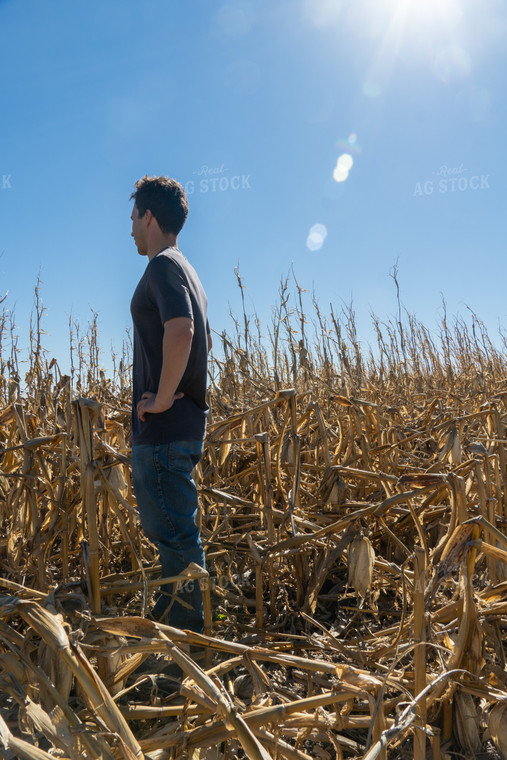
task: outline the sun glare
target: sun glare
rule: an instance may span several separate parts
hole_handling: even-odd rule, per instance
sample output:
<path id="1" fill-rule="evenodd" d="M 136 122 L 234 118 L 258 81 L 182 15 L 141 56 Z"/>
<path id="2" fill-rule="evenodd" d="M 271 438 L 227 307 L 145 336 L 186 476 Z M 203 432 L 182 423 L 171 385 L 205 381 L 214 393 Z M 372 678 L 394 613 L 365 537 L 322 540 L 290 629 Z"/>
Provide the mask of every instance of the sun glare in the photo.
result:
<path id="1" fill-rule="evenodd" d="M 463 19 L 463 10 L 470 0 L 358 0 L 352 3 L 345 0 L 304 0 L 305 13 L 311 24 L 319 29 L 330 29 L 340 27 L 354 37 L 375 39 L 379 40 L 394 27 L 398 30 L 402 29 L 403 35 L 413 36 L 418 34 L 421 24 L 428 29 L 452 31 Z"/>
<path id="2" fill-rule="evenodd" d="M 458 12 L 461 16 L 460 5 L 459 0 L 398 0 L 397 5 L 405 8 L 409 12 L 423 16 L 434 15 L 441 16 L 454 15 Z"/>
<path id="3" fill-rule="evenodd" d="M 468 0 L 396 0 L 396 10 L 392 17 L 390 28 L 391 37 L 396 39 L 398 45 L 402 42 L 425 39 L 430 43 L 432 53 L 430 65 L 434 75 L 445 84 L 452 84 L 465 80 L 472 71 L 472 62 L 465 46 L 460 41 L 463 35 L 464 7 Z"/>
<path id="4" fill-rule="evenodd" d="M 462 24 L 464 15 L 463 11 L 467 0 L 393 0 L 392 22 L 399 27 L 402 34 L 411 38 L 416 37 L 425 31 L 440 37 L 444 35 L 449 43 L 455 42 L 457 33 Z"/>

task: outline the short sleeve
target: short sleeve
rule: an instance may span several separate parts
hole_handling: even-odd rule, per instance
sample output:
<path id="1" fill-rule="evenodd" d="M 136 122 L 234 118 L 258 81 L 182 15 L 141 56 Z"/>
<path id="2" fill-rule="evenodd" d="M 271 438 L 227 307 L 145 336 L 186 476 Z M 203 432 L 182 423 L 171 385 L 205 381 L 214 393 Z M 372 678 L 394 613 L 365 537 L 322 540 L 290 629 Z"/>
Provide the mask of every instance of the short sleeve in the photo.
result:
<path id="1" fill-rule="evenodd" d="M 171 319 L 181 317 L 187 317 L 193 320 L 193 311 L 187 282 L 183 272 L 171 259 L 165 256 L 156 256 L 150 263 L 148 273 L 148 282 L 149 292 L 158 310 L 162 324 Z"/>

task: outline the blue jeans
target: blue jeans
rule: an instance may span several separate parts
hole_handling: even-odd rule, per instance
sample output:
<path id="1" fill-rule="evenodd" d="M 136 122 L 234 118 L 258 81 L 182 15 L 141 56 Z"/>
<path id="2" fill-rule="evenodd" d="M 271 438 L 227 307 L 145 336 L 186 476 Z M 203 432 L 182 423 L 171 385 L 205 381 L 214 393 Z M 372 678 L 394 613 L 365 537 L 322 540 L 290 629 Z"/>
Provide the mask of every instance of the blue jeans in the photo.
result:
<path id="1" fill-rule="evenodd" d="M 132 446 L 132 462 L 133 484 L 142 526 L 146 536 L 157 546 L 160 556 L 163 577 L 175 576 L 182 572 L 191 561 L 205 568 L 205 558 L 196 520 L 198 505 L 197 491 L 191 472 L 202 456 L 203 446 L 201 441 L 178 441 L 165 444 L 141 444 Z M 175 627 L 203 632 L 202 594 L 198 581 L 189 581 L 182 584 L 164 584 L 152 612 L 152 616 Z"/>

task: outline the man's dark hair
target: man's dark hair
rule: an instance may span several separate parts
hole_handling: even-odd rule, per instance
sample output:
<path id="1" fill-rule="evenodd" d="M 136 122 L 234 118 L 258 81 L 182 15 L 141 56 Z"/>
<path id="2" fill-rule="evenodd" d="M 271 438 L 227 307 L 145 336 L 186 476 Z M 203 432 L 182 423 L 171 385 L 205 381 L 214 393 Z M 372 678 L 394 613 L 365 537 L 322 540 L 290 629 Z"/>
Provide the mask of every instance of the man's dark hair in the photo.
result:
<path id="1" fill-rule="evenodd" d="M 134 200 L 140 217 L 143 217 L 147 210 L 151 211 L 163 233 L 171 233 L 177 236 L 185 223 L 188 213 L 188 202 L 183 187 L 175 180 L 165 176 L 157 177 L 150 177 L 146 175 L 135 183 L 136 191 L 131 194 L 130 198 Z"/>

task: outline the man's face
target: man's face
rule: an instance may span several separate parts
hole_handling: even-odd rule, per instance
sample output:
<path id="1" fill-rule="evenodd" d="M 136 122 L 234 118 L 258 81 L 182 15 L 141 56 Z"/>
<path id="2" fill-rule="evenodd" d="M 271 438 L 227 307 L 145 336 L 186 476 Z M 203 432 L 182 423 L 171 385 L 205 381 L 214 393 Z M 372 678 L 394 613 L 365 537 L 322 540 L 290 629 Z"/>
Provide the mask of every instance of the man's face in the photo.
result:
<path id="1" fill-rule="evenodd" d="M 131 235 L 134 239 L 135 244 L 140 255 L 147 255 L 146 228 L 146 213 L 141 219 L 136 205 L 134 205 L 131 216 L 132 224 L 132 228 Z"/>

